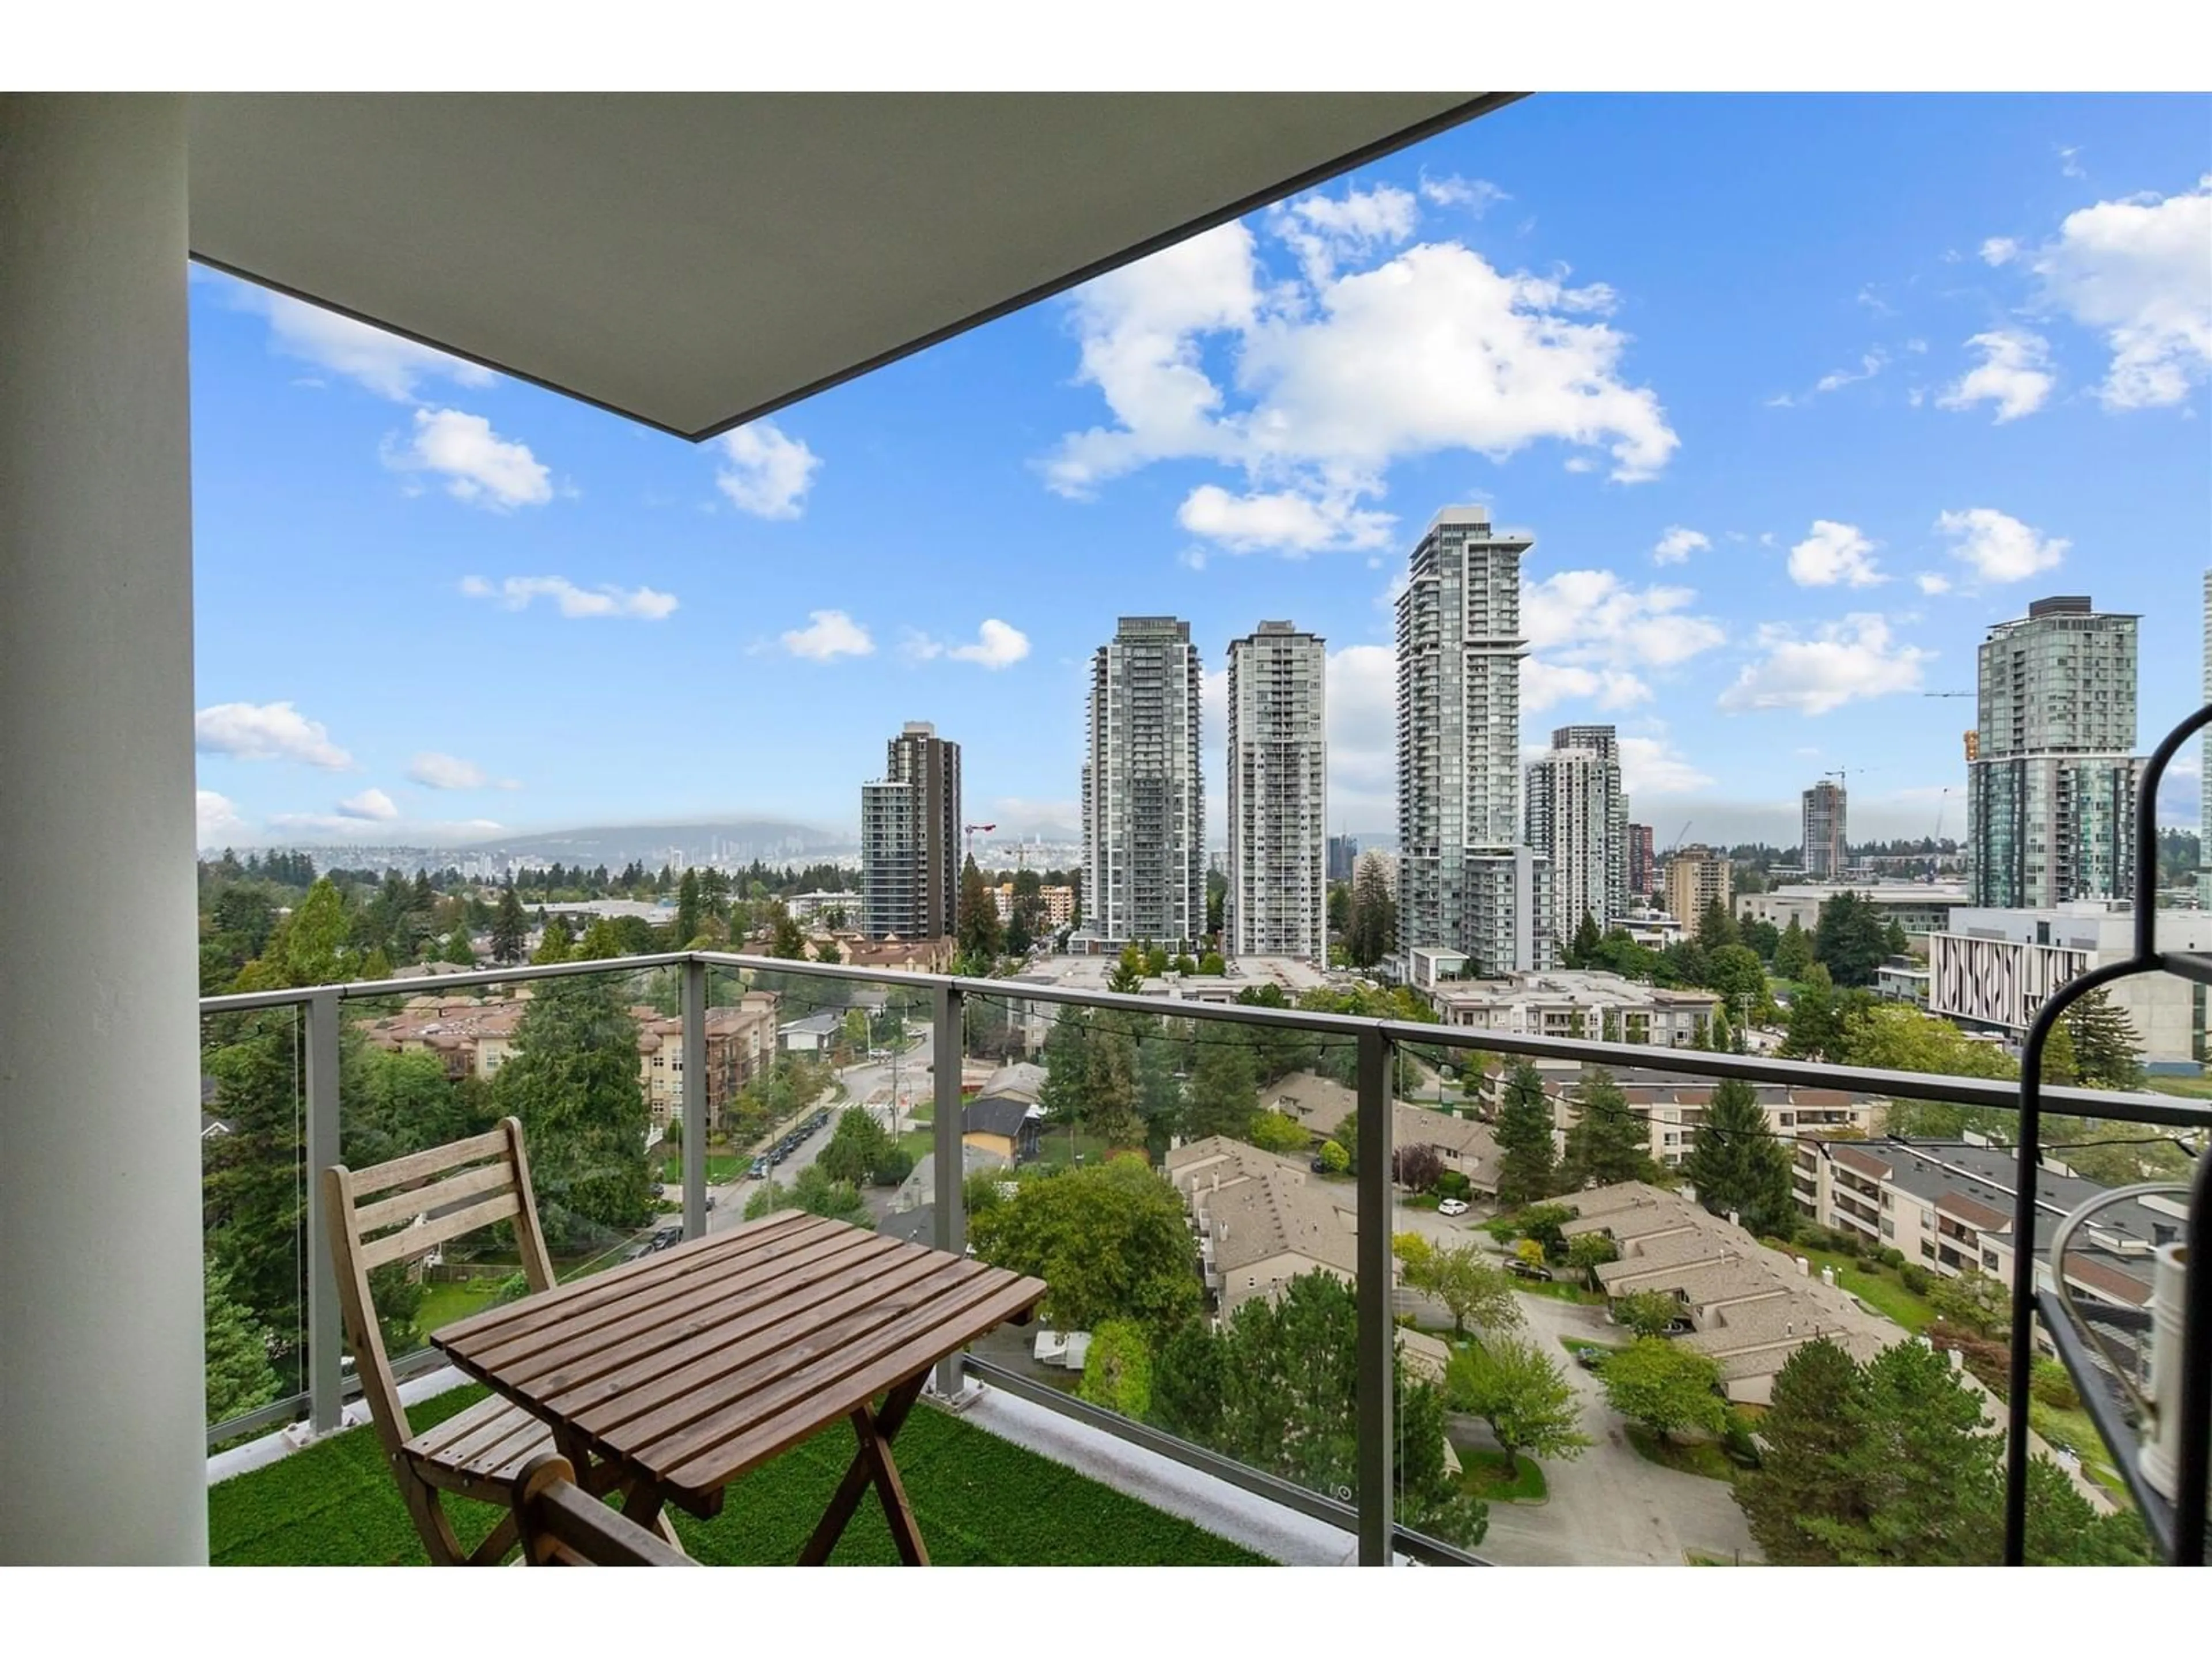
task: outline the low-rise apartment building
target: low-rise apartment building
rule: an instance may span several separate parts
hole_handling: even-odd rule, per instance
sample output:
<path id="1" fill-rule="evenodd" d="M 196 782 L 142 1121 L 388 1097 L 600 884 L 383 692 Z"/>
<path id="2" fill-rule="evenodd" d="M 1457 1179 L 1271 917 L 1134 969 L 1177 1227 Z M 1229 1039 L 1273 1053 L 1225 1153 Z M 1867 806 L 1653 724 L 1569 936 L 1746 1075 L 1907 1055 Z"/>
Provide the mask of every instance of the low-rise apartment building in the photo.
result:
<path id="1" fill-rule="evenodd" d="M 531 1000 L 527 987 L 506 1000 L 412 997 L 399 1014 L 372 1022 L 363 1029 L 368 1042 L 386 1051 L 429 1054 L 440 1059 L 448 1079 L 493 1078 L 514 1055 L 516 1031 Z M 770 992 L 746 992 L 738 1005 L 708 1009 L 707 1016 L 708 1113 L 710 1126 L 718 1126 L 728 1100 L 753 1080 L 774 1056 L 778 998 Z M 629 1011 L 637 1022 L 640 1079 L 656 1129 L 681 1115 L 684 1077 L 683 1021 L 643 1006 Z"/>
<path id="2" fill-rule="evenodd" d="M 1966 903 L 1966 890 L 1961 884 L 1893 881 L 1826 884 L 1808 883 L 1780 884 L 1764 892 L 1741 895 L 1735 901 L 1738 919 L 1767 922 L 1785 932 L 1792 920 L 1808 935 L 1816 928 L 1820 907 L 1847 890 L 1872 907 L 1885 924 L 1893 920 L 1908 936 L 1937 932 L 1946 927 L 1953 908 Z"/>
<path id="3" fill-rule="evenodd" d="M 1832 1231 L 1855 1232 L 1875 1248 L 1892 1248 L 1929 1271 L 1952 1276 L 1977 1269 L 2009 1285 L 2015 1261 L 2016 1165 L 2013 1151 L 1984 1143 L 1887 1138 L 1880 1140 L 1800 1145 L 1796 1152 L 1793 1193 L 1800 1209 Z M 2142 1308 L 2150 1295 L 2152 1252 L 2181 1237 L 2186 1223 L 2183 1200 L 2154 1196 L 2108 1206 L 2079 1235 L 2064 1263 L 2068 1283 L 2078 1297 L 2117 1306 Z M 2059 1218 L 2108 1189 L 2059 1167 L 2038 1170 L 2036 1202 L 2043 1242 Z M 2046 1251 L 2035 1267 L 2039 1286 L 2054 1283 Z"/>
<path id="4" fill-rule="evenodd" d="M 1609 1304 L 1638 1291 L 1654 1291 L 1674 1297 L 1691 1330 L 1676 1340 L 1716 1361 L 1729 1400 L 1761 1405 L 1771 1400 L 1773 1379 L 1799 1346 L 1826 1336 L 1863 1361 L 1906 1336 L 1905 1330 L 1865 1311 L 1850 1295 L 1811 1273 L 1803 1261 L 1767 1248 L 1735 1222 L 1710 1214 L 1691 1200 L 1644 1183 L 1632 1182 L 1584 1190 L 1560 1200 L 1577 1212 L 1561 1230 L 1570 1238 L 1596 1232 L 1612 1239 L 1620 1258 L 1595 1270 Z"/>
<path id="5" fill-rule="evenodd" d="M 1651 1158 L 1667 1167 L 1679 1166 L 1693 1149 L 1717 1086 L 1713 1081 L 1663 1073 L 1628 1070 L 1613 1073 L 1632 1112 L 1647 1119 Z M 1764 1084 L 1750 1085 L 1771 1130 L 1787 1142 L 1794 1136 L 1812 1133 L 1866 1135 L 1876 1129 L 1889 1103 L 1886 1097 L 1834 1089 Z M 1576 1119 L 1581 1077 L 1580 1073 L 1548 1085 L 1555 1098 L 1555 1121 L 1563 1133 Z"/>
<path id="6" fill-rule="evenodd" d="M 1438 981 L 1425 988 L 1428 999 L 1444 1024 L 1522 1036 L 1611 1041 L 1673 1048 L 1693 1048 L 1712 1018 L 1720 999 L 1705 991 L 1664 989 L 1600 969 L 1549 969 L 1496 978 Z"/>
<path id="7" fill-rule="evenodd" d="M 1335 1188 L 1314 1176 L 1304 1162 L 1266 1152 L 1244 1143 L 1217 1135 L 1170 1151 L 1165 1162 L 1168 1178 L 1186 1200 L 1198 1238 L 1202 1276 L 1224 1321 L 1249 1299 L 1274 1296 L 1291 1279 L 1316 1271 L 1328 1272 L 1350 1285 L 1356 1278 L 1356 1215 L 1351 1188 Z"/>

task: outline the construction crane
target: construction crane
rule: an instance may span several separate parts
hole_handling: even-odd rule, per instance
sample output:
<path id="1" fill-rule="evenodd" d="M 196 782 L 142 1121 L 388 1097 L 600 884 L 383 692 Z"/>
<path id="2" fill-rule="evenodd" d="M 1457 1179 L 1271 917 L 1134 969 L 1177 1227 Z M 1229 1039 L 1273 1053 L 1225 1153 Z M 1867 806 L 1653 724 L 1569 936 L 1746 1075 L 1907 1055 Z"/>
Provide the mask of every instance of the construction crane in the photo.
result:
<path id="1" fill-rule="evenodd" d="M 1976 696 L 1975 692 L 1965 690 L 1949 690 L 1948 691 L 1924 691 L 1921 694 L 1925 697 L 1938 698 L 1962 698 Z"/>
<path id="2" fill-rule="evenodd" d="M 971 862 L 973 859 L 973 837 L 978 832 L 988 833 L 996 831 L 996 823 L 969 823 L 963 825 L 966 856 Z"/>
<path id="3" fill-rule="evenodd" d="M 1692 826 L 1694 819 L 1686 821 L 1666 850 L 1670 854 L 1680 850 L 1689 830 Z"/>

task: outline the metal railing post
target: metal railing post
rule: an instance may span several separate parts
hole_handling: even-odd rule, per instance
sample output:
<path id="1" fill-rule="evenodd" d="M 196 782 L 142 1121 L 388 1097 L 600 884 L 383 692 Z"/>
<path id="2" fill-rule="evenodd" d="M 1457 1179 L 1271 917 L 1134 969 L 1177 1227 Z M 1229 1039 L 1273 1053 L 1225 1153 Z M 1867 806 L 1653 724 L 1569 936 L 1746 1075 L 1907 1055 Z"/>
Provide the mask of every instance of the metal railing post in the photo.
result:
<path id="1" fill-rule="evenodd" d="M 1359 1565 L 1387 1567 L 1394 1553 L 1394 1386 L 1395 1328 L 1393 1322 L 1390 1195 L 1393 1043 L 1379 1027 L 1360 1032 L 1358 1041 L 1356 1370 L 1355 1466 Z"/>
<path id="2" fill-rule="evenodd" d="M 934 1243 L 939 1249 L 957 1255 L 966 1249 L 963 1200 L 964 1163 L 961 1085 L 964 1051 L 964 994 L 955 983 L 942 983 L 935 988 L 933 1030 L 933 1159 Z M 933 1379 L 938 1392 L 946 1399 L 957 1398 L 963 1382 L 963 1357 L 956 1352 L 938 1363 Z"/>
<path id="3" fill-rule="evenodd" d="M 343 1409 L 342 1314 L 322 1187 L 322 1172 L 342 1159 L 339 1059 L 342 1000 L 335 987 L 314 991 L 307 1000 L 305 1117 L 306 1244 L 308 1265 L 307 1302 L 307 1383 L 311 1427 L 317 1436 L 335 1431 L 341 1425 Z"/>
<path id="4" fill-rule="evenodd" d="M 708 1086 L 706 1027 L 708 969 L 705 963 L 691 957 L 683 963 L 681 1047 L 684 1073 L 682 1093 L 683 1139 L 681 1149 L 684 1235 L 688 1240 L 703 1237 L 706 1231 L 706 1195 L 708 1121 Z"/>

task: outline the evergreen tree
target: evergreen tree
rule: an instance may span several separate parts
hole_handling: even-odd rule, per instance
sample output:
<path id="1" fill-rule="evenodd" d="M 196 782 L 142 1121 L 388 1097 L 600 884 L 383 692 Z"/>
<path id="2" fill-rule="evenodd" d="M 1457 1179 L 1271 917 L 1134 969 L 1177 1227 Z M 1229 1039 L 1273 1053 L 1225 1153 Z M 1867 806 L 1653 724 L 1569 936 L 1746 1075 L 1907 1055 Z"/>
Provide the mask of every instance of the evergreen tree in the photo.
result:
<path id="1" fill-rule="evenodd" d="M 2126 1091 L 2140 1089 L 2143 1077 L 2141 1042 L 2128 1013 L 2114 1004 L 2106 992 L 2100 990 L 2087 994 L 2069 1007 L 2063 1019 L 2071 1041 L 2077 1077 L 2083 1085 Z"/>
<path id="2" fill-rule="evenodd" d="M 1699 1203 L 1715 1216 L 1736 1212 L 1743 1225 L 1755 1235 L 1789 1237 L 1796 1227 L 1796 1212 L 1791 1194 L 1791 1154 L 1771 1131 L 1752 1085 L 1731 1078 L 1717 1085 L 1692 1149 L 1683 1163 L 1683 1174 L 1694 1185 Z"/>
<path id="3" fill-rule="evenodd" d="M 465 967 L 475 967 L 476 957 L 468 929 L 465 922 L 457 925 L 444 944 L 440 958 L 447 963 Z"/>
<path id="4" fill-rule="evenodd" d="M 569 960 L 574 941 L 565 916 L 556 915 L 544 924 L 538 948 L 530 955 L 532 965 L 557 963 Z"/>
<path id="5" fill-rule="evenodd" d="M 1187 1094 L 1185 1114 L 1188 1134 L 1194 1139 L 1217 1134 L 1241 1139 L 1248 1136 L 1257 1106 L 1257 1068 L 1251 1048 L 1225 1030 L 1217 1035 L 1202 1031 L 1195 1043 L 1197 1052 Z"/>
<path id="6" fill-rule="evenodd" d="M 1138 1047 L 1137 1080 L 1137 1109 L 1144 1123 L 1146 1149 L 1155 1162 L 1164 1157 L 1171 1139 L 1184 1133 L 1183 1085 L 1177 1071 L 1176 1044 L 1156 1030 L 1139 1037 Z"/>
<path id="7" fill-rule="evenodd" d="M 1699 948 L 1709 954 L 1724 947 L 1739 944 L 1740 940 L 1735 922 L 1726 902 L 1717 896 L 1708 900 L 1698 921 L 1696 942 Z"/>
<path id="8" fill-rule="evenodd" d="M 1364 859 L 1356 867 L 1352 886 L 1350 924 L 1344 943 L 1352 966 L 1371 969 L 1396 949 L 1396 908 L 1380 860 Z"/>
<path id="9" fill-rule="evenodd" d="M 1048 1034 L 1042 1054 L 1047 1074 L 1040 1091 L 1040 1101 L 1049 1121 L 1057 1124 L 1074 1123 L 1083 1117 L 1089 1089 L 1089 1035 L 1085 1024 L 1086 1016 L 1073 1010 L 1062 1011 Z"/>
<path id="10" fill-rule="evenodd" d="M 1816 960 L 1827 968 L 1833 984 L 1843 988 L 1873 986 L 1879 966 L 1888 951 L 1885 925 L 1870 900 L 1847 890 L 1821 904 L 1812 944 Z"/>
<path id="11" fill-rule="evenodd" d="M 650 1119 L 638 1069 L 638 1027 L 608 975 L 595 975 L 548 980 L 541 984 L 516 1027 L 513 1054 L 495 1076 L 492 1091 L 496 1111 L 522 1121 L 544 1222 L 550 1237 L 572 1237 L 588 1223 L 611 1229 L 641 1225 L 651 1214 L 644 1142 Z"/>
<path id="12" fill-rule="evenodd" d="M 1515 1064 L 1506 1077 L 1501 1108 L 1494 1128 L 1500 1152 L 1498 1197 L 1502 1206 L 1512 1207 L 1547 1196 L 1557 1185 L 1553 1114 L 1539 1075 L 1533 1066 L 1524 1061 Z"/>
<path id="13" fill-rule="evenodd" d="M 1595 916 L 1586 910 L 1571 939 L 1565 947 L 1565 965 L 1572 969 L 1583 969 L 1597 965 L 1601 954 L 1603 940 Z"/>
<path id="14" fill-rule="evenodd" d="M 1789 1057 L 1843 1063 L 1847 1054 L 1848 1036 L 1844 1008 L 1834 992 L 1825 965 L 1814 963 L 1792 1000 L 1781 1054 Z"/>
<path id="15" fill-rule="evenodd" d="M 1887 924 L 1884 937 L 1886 949 L 1891 957 L 1902 957 L 1910 953 L 1909 939 L 1899 921 L 1893 917 Z"/>
<path id="16" fill-rule="evenodd" d="M 1759 1468 L 1740 1478 L 1734 1494 L 1767 1561 L 1777 1565 L 1826 1565 L 1838 1564 L 1835 1547 L 1824 1534 L 1856 1522 L 1863 1507 L 1862 1496 L 1848 1474 L 1850 1459 L 1864 1432 L 1865 1389 L 1858 1364 L 1833 1341 L 1825 1337 L 1798 1347 L 1775 1377 L 1769 1411 L 1759 1427 L 1765 1446 Z"/>
<path id="17" fill-rule="evenodd" d="M 281 1380 L 270 1361 L 268 1332 L 247 1308 L 233 1297 L 228 1275 L 212 1258 L 204 1263 L 204 1316 L 206 1422 L 210 1425 L 228 1421 L 275 1401 L 282 1390 Z"/>
<path id="18" fill-rule="evenodd" d="M 1086 1086 L 1083 1120 L 1086 1127 L 1111 1147 L 1127 1147 L 1142 1144 L 1145 1136 L 1139 1112 L 1137 1046 L 1125 1018 L 1109 1012 L 1100 1017 L 1091 1033 L 1086 1057 Z"/>
<path id="19" fill-rule="evenodd" d="M 988 964 L 1000 956 L 1003 938 L 994 895 L 987 884 L 971 854 L 965 860 L 960 878 L 957 920 L 957 937 L 958 951 L 972 963 Z"/>
<path id="20" fill-rule="evenodd" d="M 686 869 L 679 883 L 677 910 L 670 931 L 668 948 L 676 951 L 688 950 L 700 936 L 703 928 L 703 915 L 698 872 L 695 869 Z"/>
<path id="21" fill-rule="evenodd" d="M 1655 1180 L 1659 1174 L 1649 1153 L 1650 1133 L 1645 1121 L 1632 1111 L 1611 1071 L 1603 1067 L 1586 1067 L 1579 1087 L 1577 1115 L 1565 1138 L 1565 1166 L 1571 1186 Z"/>
<path id="22" fill-rule="evenodd" d="M 1107 975 L 1106 988 L 1110 992 L 1124 994 L 1134 994 L 1140 991 L 1145 971 L 1144 956 L 1133 942 L 1125 945 L 1117 961 Z"/>

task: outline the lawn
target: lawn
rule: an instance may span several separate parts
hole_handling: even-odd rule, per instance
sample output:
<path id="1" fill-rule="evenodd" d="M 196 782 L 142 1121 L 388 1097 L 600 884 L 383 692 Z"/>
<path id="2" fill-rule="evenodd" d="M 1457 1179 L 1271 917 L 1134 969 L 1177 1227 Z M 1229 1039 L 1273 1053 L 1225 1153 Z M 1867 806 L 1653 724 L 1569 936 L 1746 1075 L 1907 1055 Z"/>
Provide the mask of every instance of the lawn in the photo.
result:
<path id="1" fill-rule="evenodd" d="M 1878 1265 L 1864 1263 L 1838 1253 L 1785 1244 L 1779 1247 L 1787 1254 L 1806 1256 L 1816 1275 L 1822 1267 L 1834 1267 L 1839 1286 L 1862 1300 L 1870 1310 L 1916 1334 L 1926 1330 L 1936 1316 L 1925 1300 L 1906 1289 L 1893 1270 Z"/>
<path id="2" fill-rule="evenodd" d="M 2112 1464 L 2104 1442 L 2085 1410 L 2057 1408 L 2030 1396 L 2031 1428 L 2047 1443 L 2064 1443 L 2080 1455 L 2083 1473 L 2095 1484 L 2130 1508 L 2134 1502 L 2120 1474 Z"/>
<path id="3" fill-rule="evenodd" d="M 424 1336 L 493 1304 L 501 1279 L 488 1277 L 467 1280 L 428 1283 L 424 1287 L 424 1295 L 415 1319 L 416 1328 Z"/>
<path id="4" fill-rule="evenodd" d="M 1616 1346 L 1571 1336 L 1561 1336 L 1559 1340 L 1563 1346 L 1571 1353 L 1577 1355 L 1586 1351 L 1595 1351 L 1601 1353 L 1611 1353 L 1618 1351 Z"/>
<path id="5" fill-rule="evenodd" d="M 1708 1440 L 1680 1443 L 1651 1432 L 1645 1425 L 1632 1422 L 1626 1425 L 1626 1437 L 1635 1450 L 1647 1461 L 1679 1472 L 1732 1483 L 1740 1472 L 1718 1443 Z"/>
<path id="6" fill-rule="evenodd" d="M 707 1180 L 709 1184 L 721 1184 L 741 1176 L 750 1168 L 751 1158 L 732 1154 L 709 1153 L 708 1159 Z M 664 1159 L 654 1177 L 673 1190 L 680 1190 L 683 1176 L 681 1158 L 679 1154 Z"/>
<path id="7" fill-rule="evenodd" d="M 1509 1473 L 1505 1454 L 1497 1450 L 1455 1449 L 1462 1468 L 1460 1485 L 1468 1495 L 1492 1502 L 1541 1504 L 1547 1499 L 1547 1484 L 1540 1463 L 1526 1455 L 1517 1458 L 1514 1469 Z"/>
<path id="8" fill-rule="evenodd" d="M 1575 1284 L 1561 1280 L 1531 1280 L 1516 1278 L 1512 1279 L 1513 1288 L 1523 1293 L 1583 1305 L 1604 1305 L 1607 1299 L 1601 1291 L 1593 1291 Z"/>
<path id="9" fill-rule="evenodd" d="M 1115 1489 L 1020 1449 L 933 1408 L 916 1410 L 897 1445 L 902 1475 L 933 1560 L 947 1565 L 1265 1565 L 1265 1559 Z M 213 1486 L 208 1492 L 210 1559 L 216 1565 L 420 1565 L 425 1559 L 372 1431 L 366 1427 L 342 1433 L 269 1467 Z M 842 1425 L 753 1471 L 732 1486 L 723 1514 L 709 1522 L 677 1513 L 674 1523 L 690 1553 L 709 1565 L 785 1565 L 794 1560 L 854 1450 L 851 1431 Z M 863 1504 L 835 1553 L 837 1564 L 893 1565 L 897 1559 L 878 1504 Z M 418 1431 L 481 1399 L 483 1390 L 466 1388 L 422 1404 L 410 1413 Z M 449 1500 L 445 1507 L 466 1542 L 481 1539 L 495 1516 L 489 1507 Z"/>
<path id="10" fill-rule="evenodd" d="M 2145 1078 L 2144 1087 L 2150 1091 L 2167 1095 L 2197 1100 L 2212 1100 L 2212 1078 L 2165 1075 L 2154 1075 Z"/>

